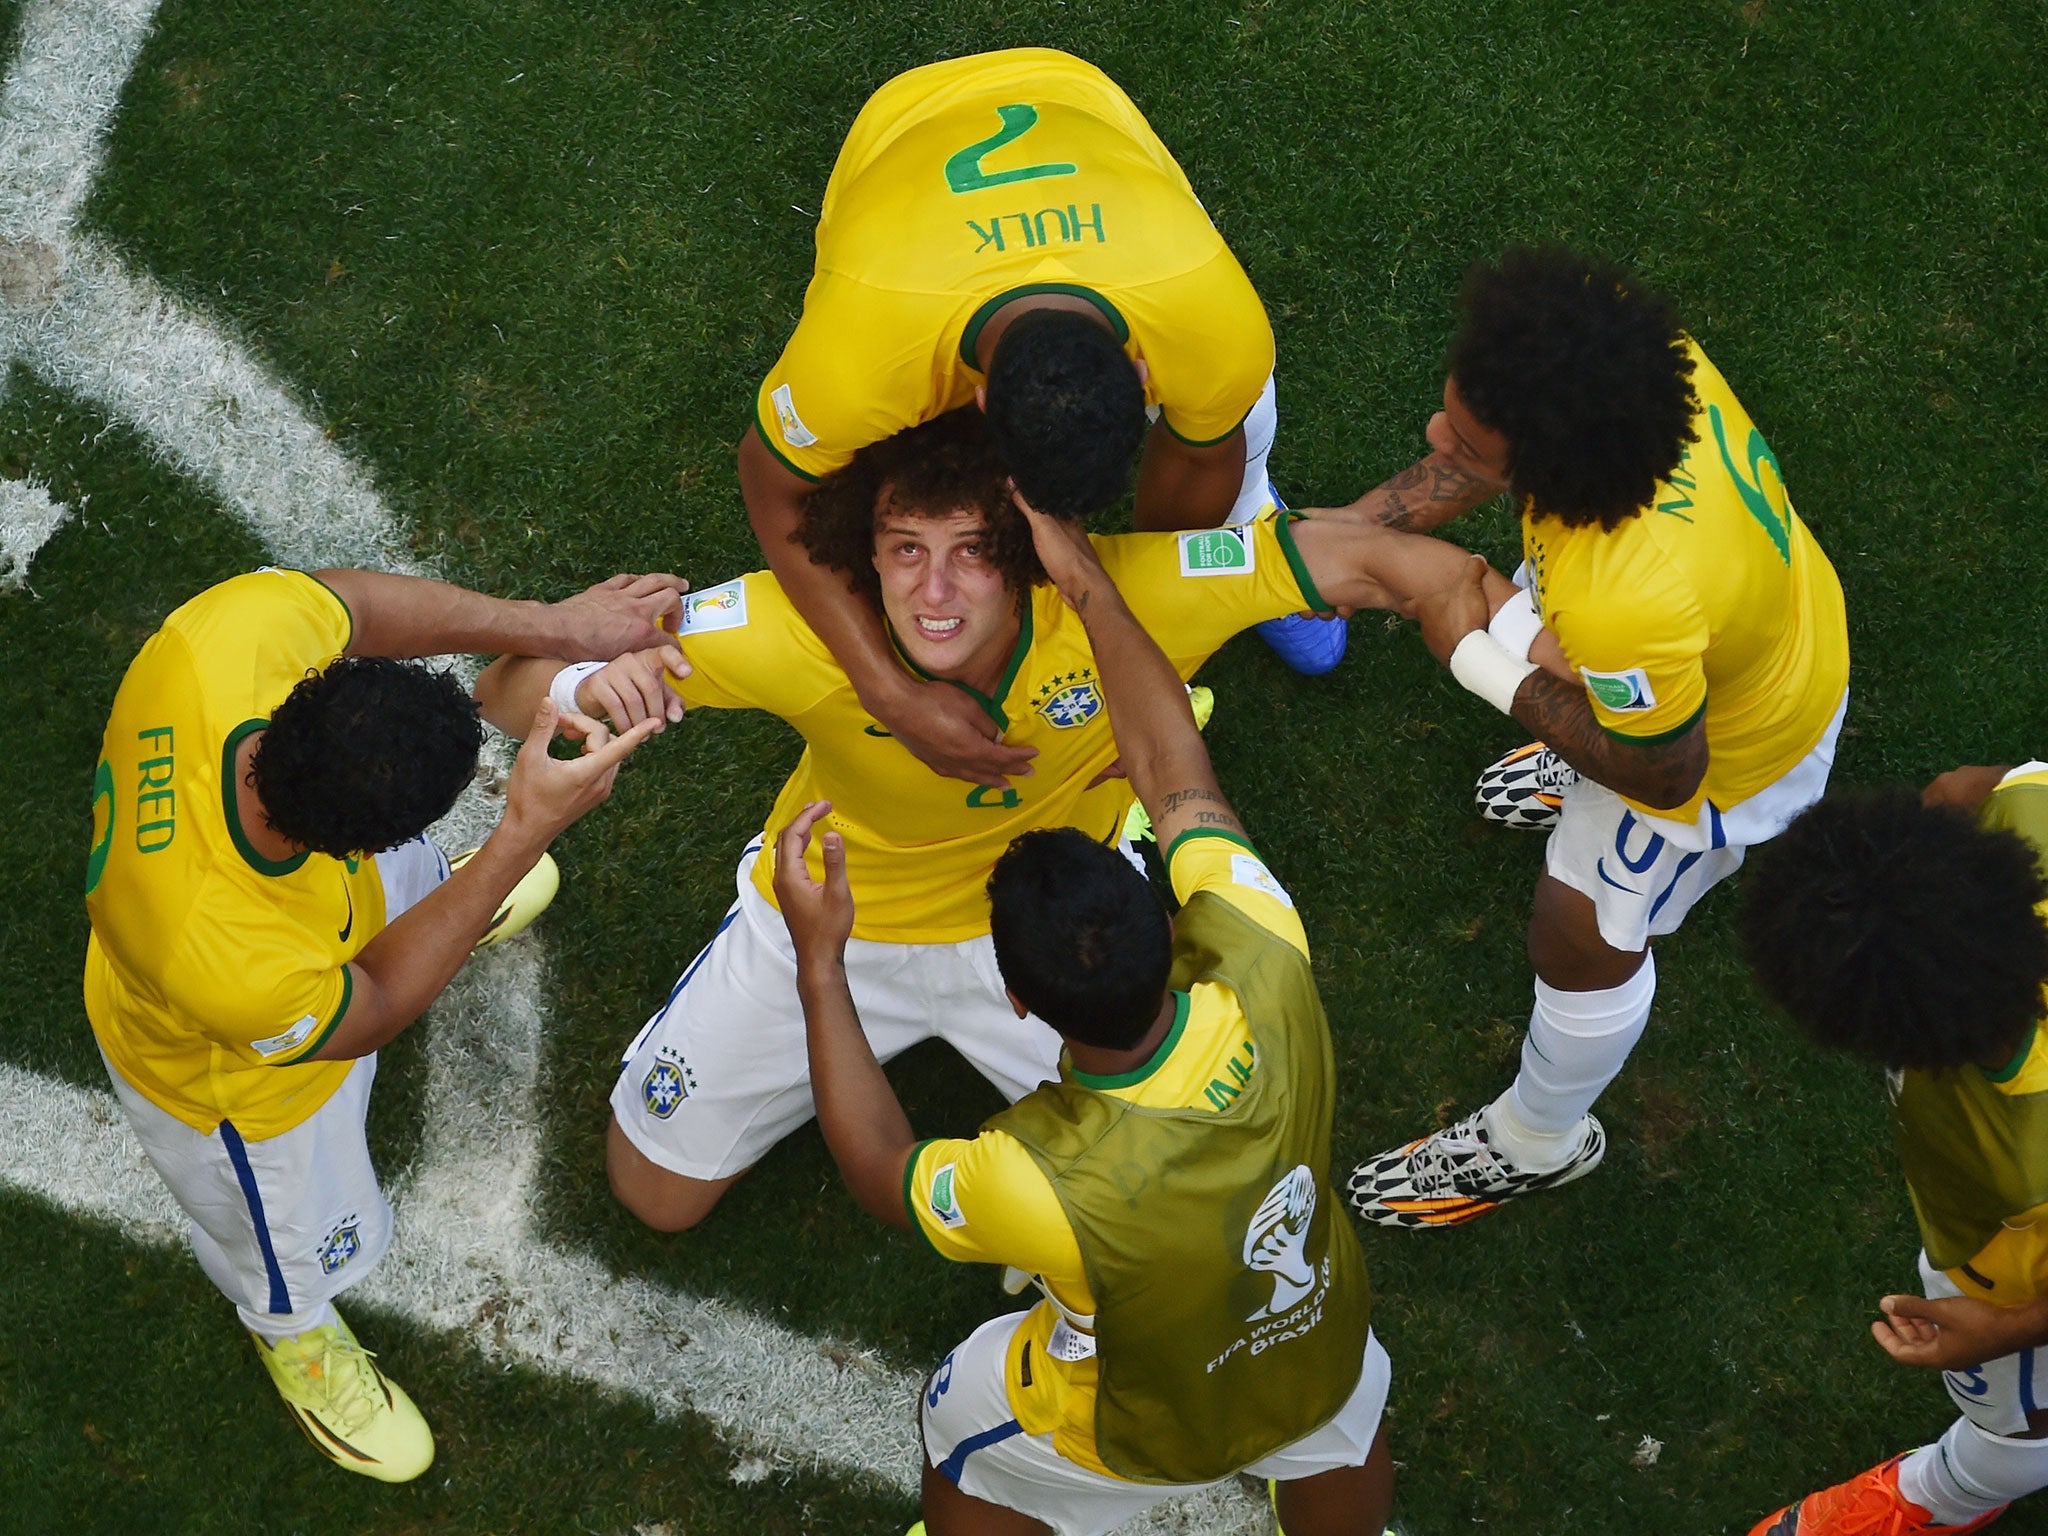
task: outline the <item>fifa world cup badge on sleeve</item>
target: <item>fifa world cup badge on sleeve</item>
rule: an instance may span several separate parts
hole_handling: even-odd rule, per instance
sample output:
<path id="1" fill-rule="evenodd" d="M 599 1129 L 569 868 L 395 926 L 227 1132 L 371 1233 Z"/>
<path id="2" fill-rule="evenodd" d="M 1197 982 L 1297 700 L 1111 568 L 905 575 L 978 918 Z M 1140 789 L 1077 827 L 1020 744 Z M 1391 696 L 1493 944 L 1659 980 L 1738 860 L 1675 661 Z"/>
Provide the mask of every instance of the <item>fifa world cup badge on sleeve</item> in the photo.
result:
<path id="1" fill-rule="evenodd" d="M 737 579 L 684 597 L 680 633 L 687 635 L 707 633 L 743 627 L 749 622 L 744 581 Z"/>
<path id="2" fill-rule="evenodd" d="M 934 1218 L 949 1229 L 964 1226 L 966 1219 L 958 1204 L 955 1188 L 956 1164 L 948 1163 L 937 1171 L 932 1179 L 928 1206 Z"/>
<path id="3" fill-rule="evenodd" d="M 1647 711 L 1656 707 L 1657 700 L 1645 670 L 1639 667 L 1617 672 L 1603 672 L 1581 667 L 1581 673 L 1588 691 L 1598 703 L 1610 711 L 1618 713 Z"/>

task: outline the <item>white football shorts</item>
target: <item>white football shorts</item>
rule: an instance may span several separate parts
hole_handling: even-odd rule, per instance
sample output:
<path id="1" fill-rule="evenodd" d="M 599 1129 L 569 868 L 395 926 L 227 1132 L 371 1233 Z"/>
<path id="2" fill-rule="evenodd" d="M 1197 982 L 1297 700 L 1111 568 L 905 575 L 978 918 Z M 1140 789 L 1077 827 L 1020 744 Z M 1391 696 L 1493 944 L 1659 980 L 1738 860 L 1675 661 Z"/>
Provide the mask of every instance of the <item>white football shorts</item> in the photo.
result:
<path id="1" fill-rule="evenodd" d="M 797 991 L 794 949 L 781 914 L 754 888 L 750 874 L 762 848 L 758 839 L 744 850 L 737 871 L 738 897 L 709 944 L 687 967 L 664 1004 L 627 1047 L 609 1103 L 620 1126 L 636 1148 L 659 1166 L 687 1177 L 710 1180 L 737 1175 L 814 1114 L 803 1014 Z M 1011 1102 L 1056 1075 L 1061 1039 L 1035 1016 L 1017 1017 L 1007 1000 L 989 936 L 959 942 L 921 945 L 850 940 L 845 963 L 854 1002 L 875 1055 L 883 1062 L 934 1035 L 949 1042 Z"/>
<path id="2" fill-rule="evenodd" d="M 150 1102 L 107 1064 L 115 1094 L 152 1165 L 187 1216 L 192 1249 L 208 1277 L 236 1306 L 246 1327 L 261 1328 L 264 1317 L 298 1314 L 329 1300 L 373 1270 L 388 1246 L 393 1216 L 374 1173 L 364 1128 L 377 1057 L 361 1057 L 335 1093 L 305 1121 L 276 1137 L 246 1141 L 228 1120 L 205 1136 Z M 376 856 L 390 921 L 448 877 L 447 861 L 425 835 Z"/>
<path id="3" fill-rule="evenodd" d="M 1706 802 L 1696 822 L 1682 823 L 1640 812 L 1607 788 L 1583 777 L 1564 792 L 1559 821 L 1550 834 L 1545 855 L 1549 875 L 1594 900 L 1601 938 L 1616 950 L 1640 952 L 1652 938 L 1673 933 L 1704 894 L 1741 866 L 1746 848 L 1770 840 L 1825 793 L 1847 704 L 1846 692 L 1817 746 L 1781 778 L 1729 809 Z"/>
<path id="4" fill-rule="evenodd" d="M 2025 1349 L 1998 1357 L 1971 1368 L 1943 1373 L 1943 1383 L 1961 1414 L 1987 1433 L 2023 1439 L 2031 1434 L 2027 1416 L 2048 1406 L 2048 1346 Z M 1953 1298 L 1965 1294 L 1944 1274 L 1933 1267 L 1924 1249 L 1917 1260 L 1924 1294 L 1931 1299 Z"/>
<path id="5" fill-rule="evenodd" d="M 1210 1485 L 1155 1485 L 1130 1482 L 1085 1468 L 1055 1453 L 1051 1434 L 1025 1435 L 1012 1413 L 1006 1394 L 1005 1369 L 1009 1341 L 1029 1311 L 991 1318 L 951 1353 L 927 1381 L 919 1404 L 926 1460 L 966 1493 L 1050 1524 L 1060 1536 L 1103 1536 L 1167 1499 L 1193 1494 Z M 1339 1413 L 1319 1430 L 1240 1470 L 1256 1478 L 1290 1481 L 1364 1463 L 1377 1437 L 1390 1386 L 1390 1359 L 1376 1337 L 1369 1332 L 1358 1385 Z"/>

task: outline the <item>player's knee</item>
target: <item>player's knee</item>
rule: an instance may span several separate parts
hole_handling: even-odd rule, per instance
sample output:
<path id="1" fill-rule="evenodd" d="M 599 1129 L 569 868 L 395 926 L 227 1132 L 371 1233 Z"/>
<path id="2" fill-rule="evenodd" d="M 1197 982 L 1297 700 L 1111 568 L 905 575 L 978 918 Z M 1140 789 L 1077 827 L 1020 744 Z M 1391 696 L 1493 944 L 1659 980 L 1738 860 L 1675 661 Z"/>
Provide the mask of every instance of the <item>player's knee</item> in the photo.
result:
<path id="1" fill-rule="evenodd" d="M 673 1233 L 690 1230 L 712 1211 L 732 1180 L 706 1181 L 680 1176 L 655 1164 L 633 1145 L 614 1117 L 607 1131 L 607 1177 L 614 1199 L 640 1222 L 657 1231 Z"/>

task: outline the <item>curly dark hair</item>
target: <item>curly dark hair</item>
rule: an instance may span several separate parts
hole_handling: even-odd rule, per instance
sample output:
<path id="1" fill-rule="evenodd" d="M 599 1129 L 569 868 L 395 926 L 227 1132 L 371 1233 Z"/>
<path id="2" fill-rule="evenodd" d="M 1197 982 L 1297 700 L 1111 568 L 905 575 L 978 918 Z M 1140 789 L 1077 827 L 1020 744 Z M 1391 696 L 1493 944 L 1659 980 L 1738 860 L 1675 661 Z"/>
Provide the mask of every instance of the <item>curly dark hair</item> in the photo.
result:
<path id="1" fill-rule="evenodd" d="M 1956 807 L 1923 805 L 1913 791 L 1897 788 L 1823 800 L 1760 851 L 1748 880 L 1741 920 L 1744 949 L 1761 989 L 1815 1042 L 1899 1069 L 1935 1070 L 2008 1058 L 2043 1012 L 2043 985 L 2048 979 L 2048 929 L 2035 909 L 2048 893 L 2034 849 L 2011 832 L 1985 827 Z"/>
<path id="2" fill-rule="evenodd" d="M 1012 321 L 995 346 L 986 379 L 987 417 L 995 449 L 1024 497 L 1036 509 L 1060 517 L 1087 517 L 1108 508 L 1128 491 L 1134 462 L 1147 429 L 1143 388 L 1133 364 L 1104 325 L 1080 313 L 1035 309 Z"/>
<path id="3" fill-rule="evenodd" d="M 1476 263 L 1466 274 L 1460 302 L 1464 321 L 1450 348 L 1448 371 L 1464 403 L 1480 422 L 1508 439 L 1510 488 L 1518 498 L 1572 526 L 1615 527 L 1647 506 L 1656 486 L 1681 463 L 1698 406 L 1682 327 L 1672 306 L 1617 265 L 1555 246 L 1510 248 L 1495 267 Z"/>
<path id="4" fill-rule="evenodd" d="M 988 882 L 993 947 L 1004 984 L 1037 1016 L 1067 1038 L 1108 1049 L 1125 1050 L 1138 1043 L 1158 1015 L 1171 972 L 1172 927 L 1158 896 L 1121 854 L 1071 827 L 1033 830 L 1015 838 L 997 862 Z"/>
<path id="5" fill-rule="evenodd" d="M 418 835 L 447 812 L 473 774 L 484 734 L 475 701 L 452 673 L 381 657 L 343 657 L 300 681 L 273 713 L 252 757 L 249 773 L 266 818 L 275 831 L 300 846 L 338 858 L 382 851 Z"/>
<path id="6" fill-rule="evenodd" d="M 880 606 L 880 582 L 875 566 L 875 531 L 883 515 L 944 516 L 962 510 L 979 511 L 985 518 L 984 552 L 1020 602 L 1032 587 L 1047 580 L 1026 521 L 1011 499 L 1008 475 L 995 453 L 983 413 L 972 406 L 954 410 L 859 450 L 848 464 L 824 478 L 807 494 L 792 540 L 806 548 L 812 562 L 845 573 L 853 590 Z"/>

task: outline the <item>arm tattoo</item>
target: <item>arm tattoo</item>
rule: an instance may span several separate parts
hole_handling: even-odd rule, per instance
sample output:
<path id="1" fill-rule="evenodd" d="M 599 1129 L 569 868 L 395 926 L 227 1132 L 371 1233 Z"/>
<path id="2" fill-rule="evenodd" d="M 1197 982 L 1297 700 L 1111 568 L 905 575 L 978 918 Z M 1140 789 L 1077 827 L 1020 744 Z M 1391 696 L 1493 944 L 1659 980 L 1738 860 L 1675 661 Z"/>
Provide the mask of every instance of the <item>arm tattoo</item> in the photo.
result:
<path id="1" fill-rule="evenodd" d="M 1202 788 L 1195 788 L 1170 792 L 1163 797 L 1161 805 L 1161 815 L 1169 814 L 1184 805 L 1198 801 L 1205 801 L 1218 805 L 1227 805 L 1219 794 Z M 1203 812 L 1198 814 L 1198 818 L 1214 813 Z"/>
<path id="2" fill-rule="evenodd" d="M 1652 806 L 1678 806 L 1691 796 L 1708 765 L 1705 732 L 1698 723 L 1677 739 L 1653 744 L 1636 744 L 1612 736 L 1598 724 L 1584 688 L 1540 669 L 1526 679 L 1515 697 L 1514 718 L 1534 733 L 1583 775 L 1613 790 Z"/>
<path id="3" fill-rule="evenodd" d="M 1385 498 L 1383 508 L 1374 515 L 1377 521 L 1396 531 L 1426 532 L 1487 499 L 1491 492 L 1484 483 L 1453 466 L 1427 460 L 1418 462 L 1393 476 L 1379 488 Z"/>

